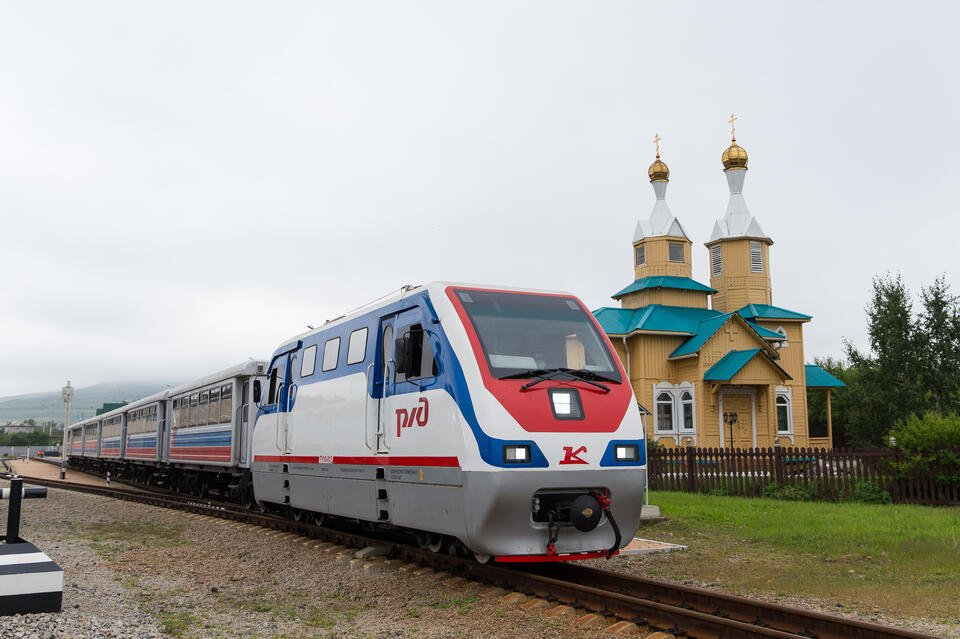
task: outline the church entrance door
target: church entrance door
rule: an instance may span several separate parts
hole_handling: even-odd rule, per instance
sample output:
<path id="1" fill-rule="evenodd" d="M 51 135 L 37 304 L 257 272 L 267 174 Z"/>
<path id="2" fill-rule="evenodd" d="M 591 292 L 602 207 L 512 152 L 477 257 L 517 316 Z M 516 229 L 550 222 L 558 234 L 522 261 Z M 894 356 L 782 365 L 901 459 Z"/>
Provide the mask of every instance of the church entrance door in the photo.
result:
<path id="1" fill-rule="evenodd" d="M 724 433 L 723 441 L 725 447 L 744 448 L 754 447 L 754 439 L 755 425 L 753 421 L 753 395 L 743 394 L 723 393 L 722 398 L 722 413 L 736 413 L 737 421 L 732 427 L 732 438 L 731 434 L 731 425 L 723 423 Z"/>

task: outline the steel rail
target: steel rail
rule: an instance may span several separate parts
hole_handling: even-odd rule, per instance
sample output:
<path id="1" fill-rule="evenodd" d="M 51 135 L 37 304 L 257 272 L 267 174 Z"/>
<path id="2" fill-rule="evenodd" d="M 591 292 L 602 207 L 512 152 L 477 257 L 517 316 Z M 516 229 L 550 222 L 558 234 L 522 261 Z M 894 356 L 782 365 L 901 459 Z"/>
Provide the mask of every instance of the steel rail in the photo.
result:
<path id="1" fill-rule="evenodd" d="M 481 564 L 471 559 L 422 550 L 396 539 L 376 538 L 270 514 L 242 510 L 232 505 L 195 497 L 70 483 L 58 480 L 23 477 L 25 482 L 131 501 L 247 523 L 351 547 L 390 546 L 391 556 L 468 578 L 607 616 L 611 616 L 693 639 L 745 639 L 751 637 L 768 637 L 776 639 L 932 639 L 932 636 L 887 626 L 690 587 L 625 575 L 576 564 L 522 565 Z"/>

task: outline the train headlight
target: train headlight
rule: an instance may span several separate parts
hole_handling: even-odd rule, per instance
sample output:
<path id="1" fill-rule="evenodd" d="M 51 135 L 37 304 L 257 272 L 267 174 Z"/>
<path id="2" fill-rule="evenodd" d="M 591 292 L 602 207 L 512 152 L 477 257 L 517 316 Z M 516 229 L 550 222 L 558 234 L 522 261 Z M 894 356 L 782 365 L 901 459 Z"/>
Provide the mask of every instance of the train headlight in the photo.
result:
<path id="1" fill-rule="evenodd" d="M 579 393 L 576 389 L 555 389 L 550 389 L 549 393 L 553 415 L 557 419 L 583 419 L 583 411 Z"/>
<path id="2" fill-rule="evenodd" d="M 511 464 L 520 464 L 529 463 L 531 458 L 529 445 L 506 445 L 503 449 L 503 455 L 504 463 Z"/>
<path id="3" fill-rule="evenodd" d="M 637 462 L 639 459 L 639 446 L 634 444 L 630 444 L 626 445 L 615 445 L 615 459 L 619 462 Z"/>

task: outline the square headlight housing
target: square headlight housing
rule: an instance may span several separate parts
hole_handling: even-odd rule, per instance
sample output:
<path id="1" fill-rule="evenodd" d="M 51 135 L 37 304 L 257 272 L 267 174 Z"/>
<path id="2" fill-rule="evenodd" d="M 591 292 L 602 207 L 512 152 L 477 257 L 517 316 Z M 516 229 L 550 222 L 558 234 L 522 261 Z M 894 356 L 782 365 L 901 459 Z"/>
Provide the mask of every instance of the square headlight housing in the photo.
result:
<path id="1" fill-rule="evenodd" d="M 531 462 L 531 450 L 529 445 L 505 445 L 503 448 L 503 460 L 505 464 L 526 464 Z"/>
<path id="2" fill-rule="evenodd" d="M 549 396 L 551 408 L 554 418 L 562 420 L 582 420 L 584 416 L 581 400 L 578 390 L 573 388 L 553 388 L 549 390 Z"/>
<path id="3" fill-rule="evenodd" d="M 615 460 L 618 462 L 639 462 L 639 446 L 635 444 L 615 444 Z"/>

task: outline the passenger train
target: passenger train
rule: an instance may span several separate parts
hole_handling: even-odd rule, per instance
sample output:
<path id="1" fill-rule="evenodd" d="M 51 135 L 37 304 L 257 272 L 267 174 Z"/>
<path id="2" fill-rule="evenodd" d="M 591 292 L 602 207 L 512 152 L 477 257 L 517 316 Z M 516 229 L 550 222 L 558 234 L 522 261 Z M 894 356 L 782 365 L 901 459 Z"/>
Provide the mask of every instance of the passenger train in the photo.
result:
<path id="1" fill-rule="evenodd" d="M 194 494 L 216 496 L 322 523 L 328 517 L 358 521 L 366 528 L 386 527 L 410 532 L 424 548 L 473 554 L 479 561 L 558 561 L 610 556 L 627 542 L 638 525 L 644 494 L 646 453 L 641 417 L 630 383 L 607 337 L 581 302 L 569 294 L 438 282 L 404 290 L 286 341 L 268 361 L 251 361 L 70 426 L 66 443 L 70 464 Z"/>

